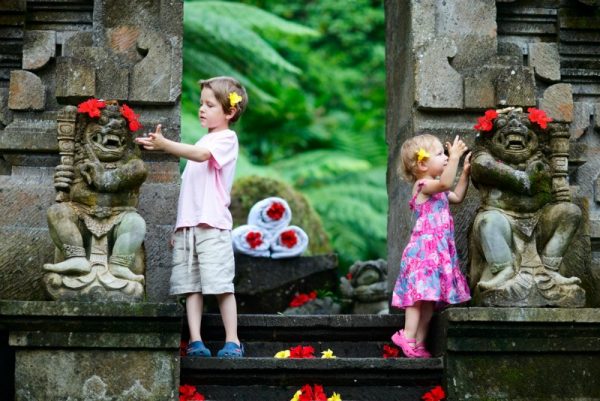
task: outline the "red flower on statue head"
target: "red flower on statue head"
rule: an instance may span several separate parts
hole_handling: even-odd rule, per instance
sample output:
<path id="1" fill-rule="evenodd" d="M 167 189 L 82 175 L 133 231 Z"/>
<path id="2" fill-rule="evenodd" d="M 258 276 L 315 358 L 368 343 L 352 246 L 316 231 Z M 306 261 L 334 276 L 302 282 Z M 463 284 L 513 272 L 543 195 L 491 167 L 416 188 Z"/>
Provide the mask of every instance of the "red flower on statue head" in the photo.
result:
<path id="1" fill-rule="evenodd" d="M 280 234 L 280 240 L 281 244 L 288 248 L 292 248 L 298 243 L 298 239 L 295 231 L 293 230 L 286 230 Z"/>
<path id="2" fill-rule="evenodd" d="M 536 108 L 528 108 L 527 110 L 529 114 L 528 115 L 529 120 L 534 123 L 536 123 L 543 129 L 547 128 L 547 123 L 553 121 L 551 118 L 547 117 L 546 113 L 542 110 L 540 110 Z"/>
<path id="3" fill-rule="evenodd" d="M 491 131 L 493 127 L 493 120 L 498 117 L 498 113 L 492 109 L 488 109 L 484 114 L 484 116 L 477 119 L 477 124 L 473 128 L 480 131 Z"/>
<path id="4" fill-rule="evenodd" d="M 120 109 L 121 114 L 128 122 L 128 126 L 131 131 L 136 131 L 143 127 L 142 126 L 138 121 L 139 115 L 136 115 L 133 110 L 128 106 L 125 104 L 123 104 Z"/>
<path id="5" fill-rule="evenodd" d="M 268 217 L 274 220 L 280 220 L 283 216 L 285 212 L 285 206 L 280 202 L 273 202 L 270 206 L 266 213 Z"/>
<path id="6" fill-rule="evenodd" d="M 317 298 L 317 291 L 313 291 L 307 294 L 301 293 L 300 293 L 295 296 L 292 300 L 289 305 L 291 307 L 297 307 L 301 306 L 310 301 Z"/>
<path id="7" fill-rule="evenodd" d="M 87 113 L 90 118 L 96 118 L 100 117 L 101 113 L 100 109 L 106 108 L 106 103 L 102 100 L 94 98 L 90 98 L 90 99 L 79 104 L 76 110 L 81 113 Z"/>
<path id="8" fill-rule="evenodd" d="M 245 240 L 246 238 L 246 241 L 252 249 L 254 249 L 259 246 L 263 243 L 262 236 L 261 232 L 249 231 L 246 235 Z"/>

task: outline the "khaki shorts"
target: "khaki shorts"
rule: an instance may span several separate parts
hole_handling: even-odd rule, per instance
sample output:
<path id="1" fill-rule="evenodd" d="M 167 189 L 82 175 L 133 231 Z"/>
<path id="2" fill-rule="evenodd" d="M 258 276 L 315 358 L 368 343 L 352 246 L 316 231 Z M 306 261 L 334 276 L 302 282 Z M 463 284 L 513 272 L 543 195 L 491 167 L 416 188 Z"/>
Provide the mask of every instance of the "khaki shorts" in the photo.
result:
<path id="1" fill-rule="evenodd" d="M 170 295 L 181 295 L 189 293 L 217 294 L 234 293 L 233 281 L 235 273 L 234 257 L 230 230 L 222 230 L 215 228 L 191 227 L 176 231 L 174 235 L 173 267 L 170 280 Z"/>

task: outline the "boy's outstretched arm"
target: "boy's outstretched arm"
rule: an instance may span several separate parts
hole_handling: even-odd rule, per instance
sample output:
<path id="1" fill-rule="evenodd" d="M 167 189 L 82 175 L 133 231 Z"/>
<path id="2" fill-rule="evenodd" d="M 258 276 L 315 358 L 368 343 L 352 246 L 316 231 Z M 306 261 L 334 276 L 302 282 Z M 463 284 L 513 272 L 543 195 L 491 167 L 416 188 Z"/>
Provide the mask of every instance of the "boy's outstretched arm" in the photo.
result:
<path id="1" fill-rule="evenodd" d="M 181 143 L 167 139 L 162 134 L 161 126 L 159 123 L 156 128 L 155 132 L 150 132 L 147 136 L 135 138 L 135 142 L 143 146 L 147 150 L 160 150 L 175 156 L 198 162 L 202 162 L 208 160 L 211 156 L 211 152 L 206 148 L 198 146 Z"/>

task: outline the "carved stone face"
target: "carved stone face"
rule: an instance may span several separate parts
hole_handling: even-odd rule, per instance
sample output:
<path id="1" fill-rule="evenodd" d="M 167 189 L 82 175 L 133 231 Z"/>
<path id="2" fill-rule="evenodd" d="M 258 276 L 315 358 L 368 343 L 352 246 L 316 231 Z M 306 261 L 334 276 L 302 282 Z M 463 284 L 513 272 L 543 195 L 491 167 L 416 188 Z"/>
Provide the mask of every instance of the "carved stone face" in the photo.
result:
<path id="1" fill-rule="evenodd" d="M 500 114 L 494 122 L 494 126 L 495 132 L 491 140 L 490 150 L 494 156 L 504 161 L 515 164 L 524 162 L 528 159 L 535 153 L 538 146 L 538 139 L 536 134 L 531 130 L 529 121 L 527 115 L 519 111 L 513 111 L 507 114 Z"/>
<path id="2" fill-rule="evenodd" d="M 130 134 L 125 119 L 119 115 L 103 111 L 101 116 L 96 120 L 89 123 L 85 131 L 85 143 L 89 145 L 100 161 L 105 162 L 113 162 L 121 159 L 124 155 L 126 148 L 128 139 Z"/>

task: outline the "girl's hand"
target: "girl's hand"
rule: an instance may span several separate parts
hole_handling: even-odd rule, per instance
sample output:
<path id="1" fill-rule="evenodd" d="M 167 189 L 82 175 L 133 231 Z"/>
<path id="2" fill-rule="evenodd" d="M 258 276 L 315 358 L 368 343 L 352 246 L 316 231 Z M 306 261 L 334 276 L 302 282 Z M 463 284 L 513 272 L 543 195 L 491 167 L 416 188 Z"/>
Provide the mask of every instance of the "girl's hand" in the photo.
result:
<path id="1" fill-rule="evenodd" d="M 460 139 L 458 135 L 457 135 L 451 145 L 449 142 L 446 142 L 446 147 L 448 151 L 448 154 L 449 158 L 453 157 L 460 158 L 468 149 L 468 148 L 464 142 Z"/>
<path id="2" fill-rule="evenodd" d="M 463 173 L 469 176 L 471 167 L 470 160 L 472 154 L 470 151 L 465 158 L 463 164 Z"/>
<path id="3" fill-rule="evenodd" d="M 147 136 L 135 138 L 135 142 L 143 146 L 147 150 L 164 150 L 164 145 L 165 147 L 166 140 L 162 134 L 161 124 L 157 124 L 155 132 L 150 132 Z"/>

